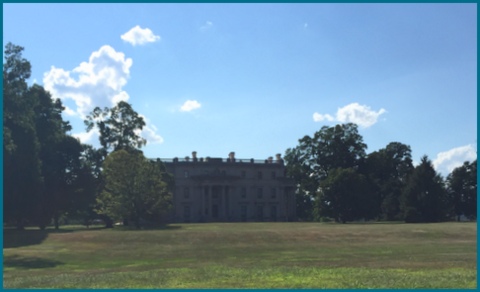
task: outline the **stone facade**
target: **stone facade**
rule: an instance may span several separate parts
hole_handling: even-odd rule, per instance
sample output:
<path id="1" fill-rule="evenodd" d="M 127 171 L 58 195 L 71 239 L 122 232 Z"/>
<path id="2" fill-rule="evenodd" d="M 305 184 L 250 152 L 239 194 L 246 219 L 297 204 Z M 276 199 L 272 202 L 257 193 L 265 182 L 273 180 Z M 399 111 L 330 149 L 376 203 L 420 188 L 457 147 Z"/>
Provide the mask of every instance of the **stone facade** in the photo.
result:
<path id="1" fill-rule="evenodd" d="M 216 158 L 197 158 L 194 151 L 191 158 L 167 160 L 161 159 L 165 164 L 168 170 L 173 174 L 175 181 L 175 186 L 173 198 L 173 209 L 169 217 L 169 222 L 215 222 L 292 221 L 296 220 L 295 211 L 295 190 L 293 180 L 287 177 L 282 157 L 278 153 L 275 160 L 272 156 L 266 160 L 236 159 L 234 153 L 230 153 L 228 159 Z"/>

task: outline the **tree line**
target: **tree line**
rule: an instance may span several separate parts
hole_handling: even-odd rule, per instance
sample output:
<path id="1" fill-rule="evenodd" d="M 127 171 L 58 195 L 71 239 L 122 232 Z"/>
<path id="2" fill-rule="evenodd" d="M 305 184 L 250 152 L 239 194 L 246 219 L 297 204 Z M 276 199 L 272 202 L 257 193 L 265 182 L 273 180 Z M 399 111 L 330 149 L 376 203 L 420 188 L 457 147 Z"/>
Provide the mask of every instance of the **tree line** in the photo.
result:
<path id="1" fill-rule="evenodd" d="M 140 150 L 148 142 L 139 135 L 145 124 L 144 119 L 126 102 L 120 102 L 112 108 L 95 108 L 84 120 L 86 131 L 98 130 L 100 147 L 84 144 L 69 134 L 72 128 L 69 122 L 62 119 L 63 106 L 60 99 L 53 99 L 49 92 L 37 84 L 28 87 L 27 81 L 31 73 L 31 63 L 22 57 L 23 47 L 8 43 L 4 52 L 3 77 L 3 219 L 5 224 L 21 229 L 27 226 L 38 226 L 41 230 L 52 224 L 58 229 L 61 223 L 70 220 L 79 220 L 88 226 L 94 218 L 101 218 L 109 228 L 118 220 L 138 227 L 145 222 L 165 222 L 167 212 L 171 209 L 174 180 L 161 161 L 147 159 Z M 476 220 L 477 162 L 465 162 L 444 179 L 436 172 L 426 155 L 415 168 L 412 163 L 410 146 L 397 142 L 389 143 L 386 147 L 366 155 L 367 147 L 355 124 L 349 123 L 329 127 L 325 126 L 311 136 L 301 138 L 297 147 L 287 149 L 284 157 L 288 174 L 297 183 L 296 200 L 297 216 L 304 221 L 334 220 L 340 222 L 359 220 L 402 220 L 408 222 L 435 222 L 453 219 L 463 215 Z"/>
<path id="2" fill-rule="evenodd" d="M 301 137 L 297 146 L 286 150 L 285 158 L 288 175 L 294 179 L 297 187 L 296 195 L 297 215 L 301 220 L 308 221 L 334 220 L 340 222 L 363 220 L 375 220 L 417 222 L 439 222 L 449 220 L 460 220 L 460 215 L 476 220 L 477 192 L 477 161 L 467 162 L 453 170 L 445 179 L 435 171 L 432 162 L 427 156 L 423 156 L 417 166 L 413 167 L 410 146 L 397 142 L 391 142 L 384 148 L 366 155 L 366 146 L 356 124 L 348 123 L 330 127 L 325 126 L 311 136 Z"/>
<path id="3" fill-rule="evenodd" d="M 83 144 L 68 133 L 72 128 L 69 122 L 64 120 L 61 115 L 64 108 L 60 99 L 53 99 L 49 92 L 37 84 L 28 87 L 27 80 L 31 74 L 31 63 L 22 57 L 23 47 L 9 43 L 5 46 L 3 70 L 3 204 L 3 216 L 4 224 L 15 226 L 18 230 L 28 226 L 38 226 L 41 230 L 53 223 L 57 230 L 61 221 L 80 220 L 88 226 L 94 218 L 102 218 L 110 228 L 117 219 L 139 227 L 142 222 L 162 222 L 171 205 L 173 179 L 160 161 L 152 161 L 146 158 L 140 149 L 147 141 L 138 135 L 145 124 L 143 118 L 139 116 L 127 102 L 120 102 L 114 107 L 101 109 L 97 107 L 86 117 L 85 124 L 87 131 L 98 129 L 101 148 L 96 149 L 91 145 Z"/>

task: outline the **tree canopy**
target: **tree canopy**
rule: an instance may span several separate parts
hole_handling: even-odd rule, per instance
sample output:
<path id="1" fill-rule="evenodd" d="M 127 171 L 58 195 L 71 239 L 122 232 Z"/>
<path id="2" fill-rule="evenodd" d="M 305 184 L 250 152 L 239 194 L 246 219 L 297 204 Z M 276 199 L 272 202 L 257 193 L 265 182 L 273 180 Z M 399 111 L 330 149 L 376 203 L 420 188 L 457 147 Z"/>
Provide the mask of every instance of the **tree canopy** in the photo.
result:
<path id="1" fill-rule="evenodd" d="M 139 136 L 145 123 L 143 119 L 127 102 L 120 102 L 112 108 L 95 109 L 85 122 L 88 130 L 98 126 L 100 134 L 101 149 L 96 149 L 90 145 L 85 145 L 69 134 L 72 126 L 62 118 L 63 106 L 61 100 L 53 98 L 43 87 L 36 84 L 28 87 L 27 80 L 32 72 L 30 62 L 22 57 L 23 47 L 8 43 L 5 48 L 3 70 L 3 95 L 4 99 L 3 118 L 4 139 L 3 143 L 4 161 L 4 223 L 15 224 L 19 230 L 27 226 L 36 225 L 42 229 L 53 222 L 55 228 L 59 228 L 61 218 L 83 218 L 87 223 L 92 217 L 103 215 L 95 213 L 96 203 L 102 190 L 106 193 L 104 177 L 108 178 L 109 192 L 113 194 L 111 170 L 114 162 L 103 163 L 105 158 L 110 151 L 128 151 L 132 156 L 132 165 L 137 172 L 134 177 L 135 202 L 141 199 L 143 205 L 135 204 L 135 209 L 127 215 L 134 221 L 140 217 L 154 220 L 168 208 L 168 189 L 173 182 L 160 162 L 148 163 L 139 150 L 147 141 Z M 107 172 L 102 168 L 102 163 L 108 167 Z"/>
<path id="2" fill-rule="evenodd" d="M 432 163 L 427 156 L 423 156 L 420 163 L 413 171 L 407 182 L 402 194 L 402 210 L 406 222 L 438 222 L 446 220 L 448 212 L 447 199 L 443 180 L 440 175 L 436 173 Z"/>
<path id="3" fill-rule="evenodd" d="M 132 107 L 128 102 L 120 101 L 118 104 L 111 108 L 105 108 L 102 110 L 97 106 L 86 118 L 85 123 L 87 131 L 91 131 L 95 126 L 99 131 L 99 139 L 102 147 L 103 155 L 105 156 L 112 151 L 123 150 L 131 151 L 140 148 L 146 144 L 146 140 L 140 136 L 140 132 L 145 125 L 145 121 Z"/>
<path id="4" fill-rule="evenodd" d="M 477 215 L 477 160 L 470 162 L 466 162 L 461 166 L 454 169 L 447 177 L 447 190 L 450 203 L 452 207 L 452 211 L 458 219 L 461 215 L 463 215 L 469 218 L 476 219 Z"/>
<path id="5" fill-rule="evenodd" d="M 160 222 L 162 218 L 170 208 L 172 201 L 172 180 L 165 180 L 164 178 L 167 174 L 165 169 L 160 161 L 150 161 L 144 157 L 142 153 L 130 153 L 124 150 L 117 150 L 108 155 L 103 164 L 105 185 L 103 190 L 98 198 L 98 212 L 103 213 L 116 220 L 128 220 L 134 223 L 139 229 L 142 218 L 144 220 Z"/>
<path id="6" fill-rule="evenodd" d="M 476 162 L 465 164 L 450 174 L 447 180 L 449 193 L 447 197 L 445 181 L 434 169 L 431 161 L 425 156 L 417 167 L 413 166 L 410 146 L 399 142 L 390 142 L 385 147 L 366 155 L 367 147 L 355 124 L 344 124 L 331 127 L 324 126 L 312 136 L 304 136 L 296 147 L 287 149 L 285 155 L 287 173 L 296 182 L 297 214 L 302 220 L 324 220 L 321 218 L 331 218 L 340 222 L 367 219 L 386 220 L 390 221 L 403 220 L 407 222 L 435 222 L 448 220 L 453 212 L 449 206 L 455 206 L 455 214 L 462 214 L 472 218 L 476 212 Z"/>
<path id="7" fill-rule="evenodd" d="M 352 123 L 347 123 L 330 127 L 324 126 L 311 137 L 307 135 L 300 139 L 297 147 L 287 149 L 285 155 L 287 174 L 294 178 L 297 185 L 297 191 L 296 195 L 297 203 L 297 216 L 305 220 L 311 220 L 314 216 L 313 210 L 314 206 L 313 202 L 318 193 L 320 186 L 320 182 L 328 178 L 331 171 L 341 168 L 347 168 L 358 169 L 366 155 L 367 144 L 363 143 L 363 138 L 358 132 L 358 126 Z M 315 217 L 323 216 L 317 212 Z"/>

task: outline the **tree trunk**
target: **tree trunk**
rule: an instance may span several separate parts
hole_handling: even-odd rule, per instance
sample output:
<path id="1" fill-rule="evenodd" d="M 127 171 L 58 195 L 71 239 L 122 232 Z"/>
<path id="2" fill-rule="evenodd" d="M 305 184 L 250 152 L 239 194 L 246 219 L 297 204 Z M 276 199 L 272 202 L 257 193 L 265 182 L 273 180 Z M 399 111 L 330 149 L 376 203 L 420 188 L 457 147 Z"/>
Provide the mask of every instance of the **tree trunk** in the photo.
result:
<path id="1" fill-rule="evenodd" d="M 109 217 L 105 215 L 103 215 L 102 214 L 101 219 L 103 219 L 106 225 L 105 224 L 105 228 L 113 228 L 113 220 Z"/>
<path id="2" fill-rule="evenodd" d="M 54 216 L 54 220 L 55 230 L 59 230 L 59 218 L 58 214 L 55 214 Z"/>
<path id="3" fill-rule="evenodd" d="M 109 218 L 107 217 L 105 220 L 106 226 L 104 227 L 109 228 L 113 228 L 113 221 Z"/>
<path id="4" fill-rule="evenodd" d="M 18 219 L 17 222 L 17 230 L 24 230 L 24 226 L 23 221 L 22 219 Z"/>

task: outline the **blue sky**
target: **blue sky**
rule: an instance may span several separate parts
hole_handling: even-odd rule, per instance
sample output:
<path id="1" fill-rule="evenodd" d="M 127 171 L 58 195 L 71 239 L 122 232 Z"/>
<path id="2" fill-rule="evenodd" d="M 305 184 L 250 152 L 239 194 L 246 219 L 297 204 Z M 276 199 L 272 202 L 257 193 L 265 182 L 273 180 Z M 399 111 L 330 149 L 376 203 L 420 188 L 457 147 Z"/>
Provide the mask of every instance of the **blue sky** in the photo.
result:
<path id="1" fill-rule="evenodd" d="M 90 144 L 98 145 L 98 137 L 95 132 L 85 133 L 82 118 L 96 106 L 112 106 L 120 100 L 127 100 L 148 122 L 142 134 L 149 141 L 144 150 L 145 156 L 167 158 L 190 156 L 192 151 L 198 151 L 198 157 L 228 157 L 228 152 L 235 151 L 237 158 L 265 159 L 298 144 L 298 139 L 316 132 L 323 126 L 346 122 L 356 122 L 370 153 L 396 140 L 411 146 L 414 161 L 418 162 L 423 155 L 428 155 L 439 172 L 445 175 L 464 161 L 476 159 L 477 136 L 477 4 L 320 4 L 3 4 L 3 45 L 9 42 L 25 47 L 24 56 L 33 64 L 30 82 L 42 85 L 67 106 L 63 116 L 74 126 L 71 134 Z"/>

